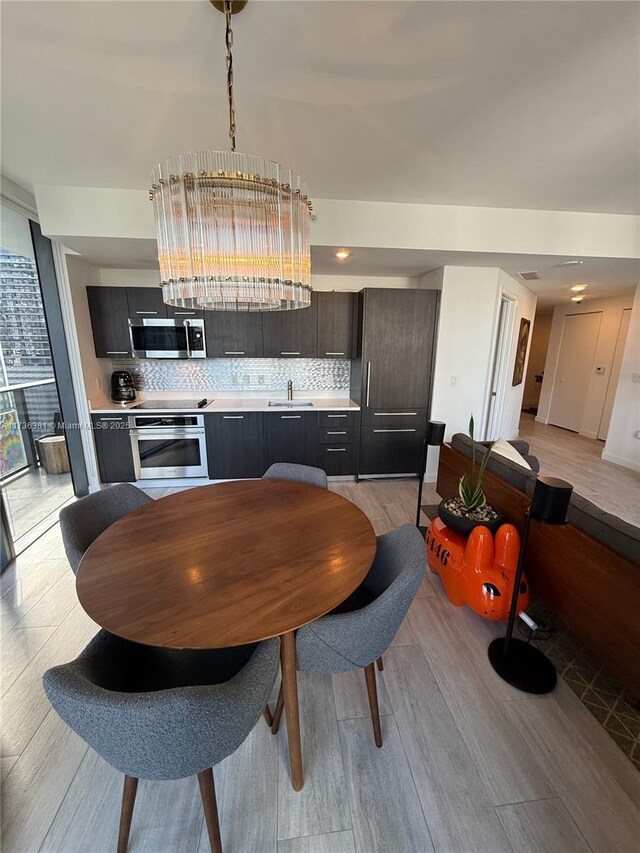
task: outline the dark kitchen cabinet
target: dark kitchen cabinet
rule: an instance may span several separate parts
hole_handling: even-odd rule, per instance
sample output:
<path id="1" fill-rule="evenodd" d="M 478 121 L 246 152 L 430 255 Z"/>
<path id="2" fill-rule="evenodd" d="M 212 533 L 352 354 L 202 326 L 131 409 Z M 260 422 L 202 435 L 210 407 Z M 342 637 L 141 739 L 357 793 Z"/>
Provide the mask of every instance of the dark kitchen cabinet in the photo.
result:
<path id="1" fill-rule="evenodd" d="M 101 483 L 132 482 L 136 480 L 129 431 L 129 420 L 127 415 L 92 415 L 93 434 Z"/>
<path id="2" fill-rule="evenodd" d="M 194 309 L 180 308 L 165 304 L 166 313 L 167 319 L 186 320 L 191 318 L 198 319 L 204 319 L 205 315 L 205 311 L 196 310 Z"/>
<path id="3" fill-rule="evenodd" d="M 132 319 L 167 319 L 167 307 L 163 301 L 161 287 L 156 287 L 132 287 L 126 288 L 127 293 L 129 316 Z"/>
<path id="4" fill-rule="evenodd" d="M 414 289 L 371 289 L 364 290 L 362 345 L 362 409 L 406 407 L 428 408 L 430 404 L 432 368 L 434 357 L 439 297 L 439 291 Z"/>
<path id="5" fill-rule="evenodd" d="M 261 477 L 265 470 L 263 446 L 263 416 L 261 412 L 205 414 L 205 423 L 209 479 L 236 479 Z"/>
<path id="6" fill-rule="evenodd" d="M 356 445 L 351 443 L 335 443 L 330 445 L 321 445 L 318 449 L 316 465 L 324 470 L 330 476 L 342 476 L 353 475 L 356 470 Z"/>
<path id="7" fill-rule="evenodd" d="M 322 358 L 351 358 L 352 352 L 352 335 L 354 294 L 346 292 L 314 292 L 313 297 L 317 307 L 317 357 Z"/>
<path id="8" fill-rule="evenodd" d="M 205 314 L 205 330 L 207 353 L 208 358 L 263 357 L 263 313 L 242 312 L 208 311 Z"/>
<path id="9" fill-rule="evenodd" d="M 307 308 L 285 311 L 269 312 L 263 313 L 263 329 L 264 357 L 316 357 L 317 349 L 317 301 L 312 295 L 312 304 Z"/>
<path id="10" fill-rule="evenodd" d="M 288 409 L 286 412 L 264 413 L 264 429 L 265 469 L 275 462 L 289 462 L 310 465 L 317 465 L 318 431 L 317 412 L 296 412 Z"/>
<path id="11" fill-rule="evenodd" d="M 405 290 L 369 288 L 362 291 L 357 308 L 358 341 L 356 357 L 352 364 L 351 397 L 362 405 L 358 475 L 377 474 L 418 474 L 421 462 L 424 436 L 430 405 L 439 303 L 439 291 L 412 289 Z"/>
<path id="12" fill-rule="evenodd" d="M 362 423 L 360 438 L 359 471 L 362 475 L 373 474 L 389 475 L 400 474 L 418 474 L 421 464 L 426 422 L 426 411 L 422 411 L 419 417 L 407 423 L 389 420 L 385 423 L 377 424 Z"/>
<path id="13" fill-rule="evenodd" d="M 131 343 L 129 334 L 127 288 L 121 287 L 88 286 L 87 295 L 94 340 L 96 356 L 109 358 L 116 357 L 125 357 L 131 355 Z"/>

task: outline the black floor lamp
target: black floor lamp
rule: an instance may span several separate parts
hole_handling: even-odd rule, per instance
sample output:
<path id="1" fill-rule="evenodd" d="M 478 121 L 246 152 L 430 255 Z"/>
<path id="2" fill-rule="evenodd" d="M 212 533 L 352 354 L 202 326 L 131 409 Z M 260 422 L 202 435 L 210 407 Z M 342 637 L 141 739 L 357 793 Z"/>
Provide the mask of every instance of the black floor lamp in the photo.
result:
<path id="1" fill-rule="evenodd" d="M 428 421 L 423 448 L 423 452 L 419 477 L 418 501 L 417 505 L 416 526 L 420 529 L 419 521 L 420 517 L 423 486 L 424 478 L 426 470 L 428 449 L 429 446 L 441 446 L 444 441 L 445 428 L 446 426 L 444 422 L 434 421 Z"/>
<path id="2" fill-rule="evenodd" d="M 569 483 L 559 479 L 541 476 L 536 481 L 531 504 L 526 513 L 523 534 L 516 573 L 506 634 L 504 638 L 497 638 L 488 646 L 488 654 L 490 662 L 495 671 L 506 681 L 521 690 L 529 693 L 540 694 L 547 693 L 554 689 L 557 681 L 557 674 L 554 666 L 540 650 L 526 642 L 512 637 L 515 624 L 518 614 L 518 599 L 524 566 L 524 560 L 531 519 L 547 524 L 558 525 L 567 523 L 567 511 L 573 488 Z"/>

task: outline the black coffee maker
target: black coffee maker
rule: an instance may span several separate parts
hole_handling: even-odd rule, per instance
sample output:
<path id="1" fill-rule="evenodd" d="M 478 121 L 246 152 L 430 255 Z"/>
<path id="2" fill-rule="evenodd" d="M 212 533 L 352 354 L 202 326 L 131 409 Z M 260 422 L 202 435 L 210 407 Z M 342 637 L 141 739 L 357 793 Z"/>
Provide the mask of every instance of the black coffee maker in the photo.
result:
<path id="1" fill-rule="evenodd" d="M 136 399 L 136 394 L 132 374 L 128 371 L 122 370 L 112 372 L 111 378 L 111 401 L 118 402 L 123 404 L 131 402 Z"/>

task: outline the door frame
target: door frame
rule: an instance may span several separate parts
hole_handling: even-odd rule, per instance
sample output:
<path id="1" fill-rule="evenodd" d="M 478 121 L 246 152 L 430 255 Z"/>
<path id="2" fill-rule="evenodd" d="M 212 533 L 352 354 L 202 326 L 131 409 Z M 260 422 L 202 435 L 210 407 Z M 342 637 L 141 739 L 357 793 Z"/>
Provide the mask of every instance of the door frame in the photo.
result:
<path id="1" fill-rule="evenodd" d="M 500 437 L 500 426 L 503 418 L 509 372 L 510 356 L 513 338 L 518 301 L 517 296 L 502 288 L 496 310 L 496 331 L 493 349 L 492 365 L 485 406 L 485 416 L 482 433 L 485 440 L 493 440 Z"/>

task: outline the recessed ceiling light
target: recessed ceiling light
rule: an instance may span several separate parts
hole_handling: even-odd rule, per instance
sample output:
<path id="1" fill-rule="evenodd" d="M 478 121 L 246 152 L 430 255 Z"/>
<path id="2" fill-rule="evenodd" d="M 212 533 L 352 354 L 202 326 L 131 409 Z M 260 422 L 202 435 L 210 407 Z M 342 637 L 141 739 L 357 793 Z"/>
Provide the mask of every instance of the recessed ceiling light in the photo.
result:
<path id="1" fill-rule="evenodd" d="M 579 304 L 583 301 L 585 297 L 582 295 L 579 295 L 571 297 L 571 301 L 572 301 Z"/>
<path id="2" fill-rule="evenodd" d="M 337 251 L 336 250 L 335 257 L 340 260 L 345 260 L 349 258 L 351 253 L 347 250 L 345 249 L 341 249 Z"/>
<path id="3" fill-rule="evenodd" d="M 572 292 L 580 293 L 587 289 L 588 285 L 586 284 L 576 284 L 571 287 Z"/>
<path id="4" fill-rule="evenodd" d="M 584 263 L 584 261 L 583 260 L 575 259 L 571 259 L 573 260 L 568 260 L 557 265 L 557 267 L 571 266 L 576 265 L 580 265 Z"/>

